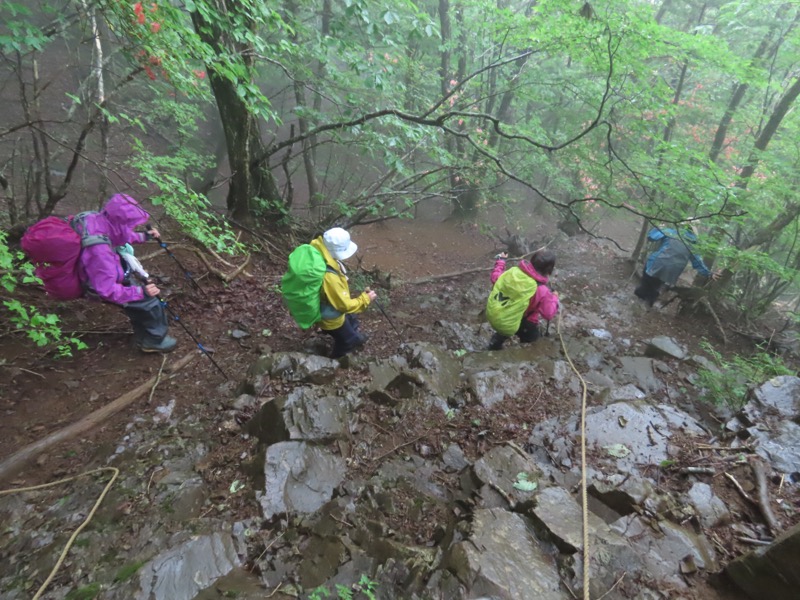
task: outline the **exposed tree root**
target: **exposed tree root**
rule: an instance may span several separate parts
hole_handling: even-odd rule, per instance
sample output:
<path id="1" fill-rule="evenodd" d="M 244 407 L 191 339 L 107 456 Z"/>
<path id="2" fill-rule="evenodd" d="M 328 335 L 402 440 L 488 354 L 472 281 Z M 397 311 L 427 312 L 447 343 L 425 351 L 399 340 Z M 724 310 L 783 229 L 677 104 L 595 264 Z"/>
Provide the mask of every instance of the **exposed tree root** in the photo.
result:
<path id="1" fill-rule="evenodd" d="M 57 431 L 21 449 L 0 463 L 0 481 L 10 477 L 21 470 L 29 461 L 42 452 L 63 441 L 73 438 L 82 433 L 91 429 L 126 407 L 150 390 L 158 379 L 154 376 L 136 388 L 124 394 L 109 404 L 93 412 L 80 420 Z M 179 359 L 169 367 L 169 372 L 175 372 L 190 363 L 199 353 L 193 351 Z"/>
<path id="2" fill-rule="evenodd" d="M 233 270 L 227 273 L 214 266 L 204 252 L 193 246 L 182 244 L 170 244 L 170 249 L 184 249 L 193 252 L 203 263 L 208 271 L 224 282 L 228 283 L 240 275 L 247 277 L 251 277 L 253 275 L 243 270 L 249 265 L 251 258 L 250 254 L 247 255 L 244 261 L 241 265 L 237 266 L 223 259 L 212 251 L 208 252 L 217 260 Z M 153 258 L 165 252 L 162 248 L 156 251 L 140 258 L 142 262 Z"/>

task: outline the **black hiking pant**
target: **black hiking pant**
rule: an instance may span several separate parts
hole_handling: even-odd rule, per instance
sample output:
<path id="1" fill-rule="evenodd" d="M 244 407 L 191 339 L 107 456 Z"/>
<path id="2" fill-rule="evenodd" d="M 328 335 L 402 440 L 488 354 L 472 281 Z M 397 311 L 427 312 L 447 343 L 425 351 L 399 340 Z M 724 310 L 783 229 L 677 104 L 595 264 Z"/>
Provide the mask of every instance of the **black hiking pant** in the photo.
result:
<path id="1" fill-rule="evenodd" d="M 542 336 L 538 324 L 533 323 L 527 319 L 523 319 L 519 329 L 515 334 L 519 339 L 521 343 L 531 343 L 537 340 Z M 490 341 L 489 350 L 500 350 L 504 343 L 512 336 L 506 336 L 499 333 L 495 332 Z"/>
<path id="2" fill-rule="evenodd" d="M 659 297 L 661 289 L 664 284 L 659 278 L 643 273 L 639 286 L 634 291 L 635 295 L 641 299 L 647 302 L 649 306 L 652 306 Z"/>
<path id="3" fill-rule="evenodd" d="M 346 314 L 343 325 L 336 329 L 332 330 L 322 330 L 333 338 L 334 342 L 331 358 L 339 358 L 349 353 L 355 349 L 363 345 L 366 341 L 366 336 L 358 331 L 359 327 L 358 319 L 353 314 Z"/>
<path id="4" fill-rule="evenodd" d="M 162 341 L 168 332 L 168 319 L 165 308 L 158 298 L 145 298 L 145 299 L 125 304 L 123 308 L 130 321 L 134 331 L 135 342 L 140 345 L 145 342 L 156 344 Z"/>

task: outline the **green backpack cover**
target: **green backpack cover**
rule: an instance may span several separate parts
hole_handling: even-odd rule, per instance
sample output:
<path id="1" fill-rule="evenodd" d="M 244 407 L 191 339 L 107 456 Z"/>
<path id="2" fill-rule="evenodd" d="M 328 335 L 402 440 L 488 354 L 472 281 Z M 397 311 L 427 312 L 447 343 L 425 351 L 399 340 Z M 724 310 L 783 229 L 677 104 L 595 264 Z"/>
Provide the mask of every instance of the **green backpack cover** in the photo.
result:
<path id="1" fill-rule="evenodd" d="M 486 316 L 493 329 L 502 335 L 513 336 L 518 330 L 525 312 L 538 286 L 536 280 L 517 267 L 512 267 L 501 275 L 494 284 L 486 305 Z"/>
<path id="2" fill-rule="evenodd" d="M 290 313 L 301 329 L 308 329 L 321 320 L 320 305 L 320 292 L 327 267 L 324 257 L 319 251 L 309 244 L 303 244 L 292 251 L 288 258 L 288 269 L 281 281 L 281 294 Z"/>

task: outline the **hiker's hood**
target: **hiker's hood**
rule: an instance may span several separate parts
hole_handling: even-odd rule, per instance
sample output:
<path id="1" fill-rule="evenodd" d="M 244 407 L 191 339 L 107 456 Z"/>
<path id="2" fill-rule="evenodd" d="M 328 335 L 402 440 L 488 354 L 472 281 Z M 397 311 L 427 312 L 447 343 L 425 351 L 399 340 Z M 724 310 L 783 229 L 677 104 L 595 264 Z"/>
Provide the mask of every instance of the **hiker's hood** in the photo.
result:
<path id="1" fill-rule="evenodd" d="M 115 194 L 104 206 L 101 213 L 107 220 L 109 227 L 109 237 L 113 246 L 123 245 L 128 241 L 130 232 L 137 226 L 145 224 L 150 216 L 145 210 L 141 208 L 135 199 L 130 196 L 122 194 Z"/>
<path id="2" fill-rule="evenodd" d="M 544 275 L 539 274 L 530 262 L 526 260 L 523 260 L 518 263 L 518 267 L 524 272 L 536 280 L 540 284 L 547 284 L 549 280 L 549 277 Z"/>

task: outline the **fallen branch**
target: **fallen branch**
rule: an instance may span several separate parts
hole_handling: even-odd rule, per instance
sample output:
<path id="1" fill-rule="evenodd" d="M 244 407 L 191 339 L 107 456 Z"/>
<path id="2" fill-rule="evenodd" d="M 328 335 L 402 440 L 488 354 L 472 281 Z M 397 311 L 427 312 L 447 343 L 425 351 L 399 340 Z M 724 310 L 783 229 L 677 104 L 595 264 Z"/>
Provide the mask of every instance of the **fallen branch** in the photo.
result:
<path id="1" fill-rule="evenodd" d="M 741 486 L 734 476 L 727 472 L 723 474 L 729 479 L 732 483 L 741 496 L 753 505 L 757 506 L 758 504 Z"/>
<path id="2" fill-rule="evenodd" d="M 252 274 L 243 272 L 245 268 L 249 265 L 251 258 L 249 253 L 242 264 L 237 267 L 220 258 L 216 253 L 210 251 L 214 257 L 227 266 L 234 268 L 232 272 L 226 274 L 221 270 L 213 266 L 206 255 L 199 249 L 193 246 L 184 244 L 169 244 L 170 250 L 181 249 L 189 250 L 197 255 L 204 264 L 209 272 L 216 276 L 227 284 L 241 274 L 246 277 L 252 277 Z M 152 259 L 161 254 L 167 252 L 163 248 L 139 258 L 140 262 Z"/>
<path id="3" fill-rule="evenodd" d="M 772 542 L 768 540 L 760 540 L 743 536 L 737 536 L 736 539 L 742 542 L 755 545 L 759 545 L 766 546 L 771 544 Z"/>
<path id="4" fill-rule="evenodd" d="M 770 505 L 770 500 L 766 475 L 763 463 L 759 459 L 751 458 L 750 464 L 754 474 L 757 483 L 758 493 L 758 505 L 762 514 L 763 515 L 772 534 L 777 535 L 780 533 L 781 527 L 780 523 L 772 511 Z"/>
<path id="5" fill-rule="evenodd" d="M 405 283 L 412 285 L 420 285 L 444 279 L 454 278 L 459 276 L 481 272 L 486 272 L 491 271 L 491 267 L 480 267 L 462 271 L 449 273 L 413 280 Z"/>
<path id="6" fill-rule="evenodd" d="M 401 444 L 394 447 L 390 450 L 382 454 L 376 458 L 372 459 L 374 461 L 379 461 L 391 454 L 404 447 L 412 444 L 420 440 L 424 436 L 419 436 L 409 441 Z"/>
<path id="7" fill-rule="evenodd" d="M 696 474 L 715 475 L 715 469 L 708 467 L 686 467 L 680 470 L 680 474 Z"/>
<path id="8" fill-rule="evenodd" d="M 712 307 L 710 302 L 708 298 L 702 297 L 698 302 L 705 306 L 706 308 L 712 316 L 719 330 L 722 337 L 723 344 L 727 344 L 727 337 L 721 322 L 718 316 Z"/>
<path id="9" fill-rule="evenodd" d="M 125 408 L 151 389 L 158 377 L 154 376 L 147 381 L 108 404 L 74 423 L 63 428 L 48 436 L 21 449 L 0 463 L 0 481 L 12 476 L 22 469 L 29 461 L 44 451 L 61 442 L 75 437 L 93 428 L 121 410 Z M 174 372 L 188 365 L 199 353 L 191 352 L 180 359 L 171 366 L 170 371 Z"/>
<path id="10" fill-rule="evenodd" d="M 247 255 L 243 263 L 233 271 L 227 274 L 214 267 L 203 253 L 198 248 L 189 247 L 201 260 L 209 271 L 227 284 L 241 274 L 248 265 L 251 259 L 251 254 Z M 244 273 L 245 276 L 252 277 L 252 275 L 248 273 Z"/>
<path id="11" fill-rule="evenodd" d="M 152 386 L 148 400 L 147 404 L 151 404 L 156 389 L 160 381 L 167 358 L 166 353 L 162 359 L 162 363 L 160 368 L 157 374 L 155 381 Z"/>

